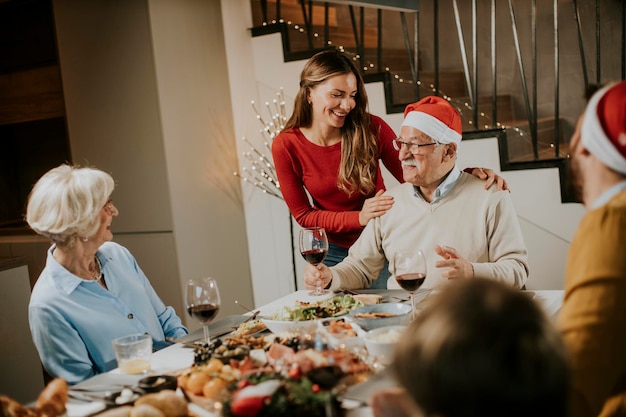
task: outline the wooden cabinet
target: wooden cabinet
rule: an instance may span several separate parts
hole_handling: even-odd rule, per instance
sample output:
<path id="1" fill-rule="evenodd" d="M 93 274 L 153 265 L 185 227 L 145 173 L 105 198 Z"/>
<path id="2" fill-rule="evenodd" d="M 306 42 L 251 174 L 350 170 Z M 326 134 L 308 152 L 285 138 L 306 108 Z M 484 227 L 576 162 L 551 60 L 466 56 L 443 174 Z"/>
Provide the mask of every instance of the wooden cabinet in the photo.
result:
<path id="1" fill-rule="evenodd" d="M 52 6 L 50 0 L 9 0 L 0 2 L 0 202 L 0 233 L 5 234 L 21 234 L 26 230 L 23 218 L 26 199 L 34 182 L 49 169 L 71 159 L 66 123 L 63 90 L 56 44 Z"/>

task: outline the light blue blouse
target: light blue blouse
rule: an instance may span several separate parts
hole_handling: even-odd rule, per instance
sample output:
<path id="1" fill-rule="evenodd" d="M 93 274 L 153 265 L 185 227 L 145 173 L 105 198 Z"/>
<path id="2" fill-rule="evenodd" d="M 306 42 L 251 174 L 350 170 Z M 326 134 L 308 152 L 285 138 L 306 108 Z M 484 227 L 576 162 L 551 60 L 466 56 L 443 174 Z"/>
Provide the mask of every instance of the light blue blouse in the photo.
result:
<path id="1" fill-rule="evenodd" d="M 116 367 L 115 356 L 111 342 L 114 338 L 136 333 L 150 333 L 154 344 L 160 344 L 168 337 L 180 337 L 188 333 L 172 307 L 165 306 L 130 252 L 119 244 L 108 242 L 99 247 L 98 254 L 108 291 L 94 281 L 87 281 L 74 276 L 53 258 L 54 244 L 48 251 L 46 265 L 32 291 L 29 307 L 29 320 L 32 337 L 44 367 L 51 375 L 64 378 L 72 385 L 96 374 L 105 372 Z"/>

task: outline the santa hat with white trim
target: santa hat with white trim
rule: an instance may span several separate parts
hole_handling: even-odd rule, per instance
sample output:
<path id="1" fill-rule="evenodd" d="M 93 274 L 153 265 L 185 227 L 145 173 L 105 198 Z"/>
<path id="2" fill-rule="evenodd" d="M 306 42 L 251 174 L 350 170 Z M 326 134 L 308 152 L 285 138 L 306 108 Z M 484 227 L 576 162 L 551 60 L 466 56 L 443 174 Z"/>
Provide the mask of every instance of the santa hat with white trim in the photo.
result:
<path id="1" fill-rule="evenodd" d="M 415 128 L 428 135 L 434 140 L 445 144 L 450 143 L 454 143 L 458 146 L 462 138 L 462 128 L 460 115 L 447 100 L 436 96 L 428 96 L 415 103 L 409 104 L 406 108 L 404 114 L 404 120 L 401 126 L 409 126 Z"/>
<path id="2" fill-rule="evenodd" d="M 584 147 L 608 167 L 626 176 L 626 82 L 619 82 L 607 86 L 596 92 L 589 101 L 583 119 L 581 130 L 581 141 Z"/>

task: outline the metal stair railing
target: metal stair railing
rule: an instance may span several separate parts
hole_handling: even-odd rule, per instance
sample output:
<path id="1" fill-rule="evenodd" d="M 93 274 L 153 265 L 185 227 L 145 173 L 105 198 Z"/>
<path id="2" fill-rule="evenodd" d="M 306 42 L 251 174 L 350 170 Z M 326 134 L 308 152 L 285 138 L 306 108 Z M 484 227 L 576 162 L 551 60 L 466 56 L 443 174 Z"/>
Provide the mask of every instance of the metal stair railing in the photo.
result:
<path id="1" fill-rule="evenodd" d="M 561 0 L 476 0 L 460 2 L 456 0 L 432 0 L 428 3 L 408 0 L 363 0 L 359 1 L 337 0 L 323 2 L 303 0 L 297 2 L 302 14 L 300 22 L 292 23 L 281 16 L 287 9 L 288 1 L 275 0 L 275 15 L 271 18 L 268 0 L 258 0 L 261 8 L 262 22 L 255 22 L 255 26 L 281 25 L 285 27 L 304 25 L 305 30 L 289 31 L 293 38 L 305 36 L 309 56 L 323 48 L 335 46 L 353 54 L 364 74 L 383 74 L 392 88 L 408 84 L 400 74 L 404 71 L 410 72 L 410 91 L 403 102 L 392 102 L 387 107 L 401 109 L 407 103 L 427 94 L 441 95 L 451 101 L 465 115 L 467 132 L 507 128 L 503 124 L 498 91 L 512 93 L 514 103 L 523 115 L 515 118 L 527 121 L 533 160 L 540 160 L 539 118 L 552 118 L 554 135 L 551 140 L 555 158 L 561 158 L 561 137 L 564 133 L 562 120 L 571 128 L 585 103 L 584 94 L 590 87 L 589 79 L 595 74 L 595 84 L 624 78 L 626 71 L 626 2 L 600 4 L 600 0 L 582 4 L 575 0 L 569 0 L 573 13 L 568 12 L 569 5 Z M 382 36 L 388 30 L 389 14 L 397 16 L 402 33 L 396 49 L 405 51 L 404 69 L 387 65 L 390 39 Z M 351 44 L 337 45 L 328 17 L 331 8 L 347 10 L 353 39 Z M 461 58 L 458 67 L 462 68 L 467 98 L 446 94 L 442 79 L 456 54 Z M 376 45 L 368 45 L 365 14 L 376 12 Z M 423 83 L 425 59 L 419 59 L 423 49 L 432 53 L 433 83 Z M 580 73 L 572 73 L 572 62 L 567 67 L 568 72 L 564 76 L 562 61 L 564 57 L 577 56 L 581 68 Z M 442 41 L 454 39 L 458 39 L 458 52 L 447 50 L 445 56 L 440 55 Z M 324 6 L 324 23 L 314 22 L 313 6 Z M 585 47 L 595 46 L 595 66 L 589 66 Z M 602 23 L 609 20 L 620 26 L 620 31 L 602 31 Z M 491 110 L 489 116 L 481 110 L 481 97 L 490 98 Z M 478 37 L 488 33 L 487 52 L 481 50 L 484 42 Z M 320 25 L 324 29 L 323 43 L 319 44 L 319 36 L 315 31 Z M 540 58 L 550 57 L 552 65 L 541 65 Z M 620 68 L 610 59 L 611 55 L 620 56 Z M 375 58 L 369 62 L 366 58 L 369 50 L 375 50 Z M 463 27 L 469 20 L 470 34 L 465 36 Z M 406 23 L 409 12 L 413 15 L 413 27 Z M 514 60 L 516 69 L 505 67 L 508 60 Z M 432 26 L 432 36 L 423 36 L 429 31 L 423 23 Z M 518 86 L 513 80 L 505 84 L 504 79 L 518 77 Z M 575 35 L 563 38 L 563 28 Z M 454 20 L 452 25 L 441 24 L 445 18 Z M 514 127 L 522 138 L 526 136 L 521 128 Z M 301 60 L 306 51 L 300 51 L 297 55 Z M 551 81 L 553 88 L 544 88 Z M 426 16 L 427 5 L 432 12 Z M 357 19 L 354 7 L 359 7 Z M 565 112 L 560 102 L 568 107 Z M 447 7 L 447 16 L 442 10 Z"/>

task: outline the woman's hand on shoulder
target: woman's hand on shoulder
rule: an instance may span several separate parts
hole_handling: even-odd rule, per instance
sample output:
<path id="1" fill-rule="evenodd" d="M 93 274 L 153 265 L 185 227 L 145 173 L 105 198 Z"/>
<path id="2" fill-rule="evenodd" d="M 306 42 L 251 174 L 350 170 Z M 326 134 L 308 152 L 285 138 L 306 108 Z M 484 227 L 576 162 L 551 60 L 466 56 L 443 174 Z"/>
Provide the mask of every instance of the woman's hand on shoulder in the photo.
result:
<path id="1" fill-rule="evenodd" d="M 384 215 L 392 206 L 394 202 L 393 196 L 383 195 L 386 190 L 379 190 L 373 198 L 366 199 L 359 214 L 359 222 L 361 226 L 365 226 L 373 218 Z"/>
<path id="2" fill-rule="evenodd" d="M 473 168 L 471 174 L 481 179 L 486 181 L 484 189 L 488 189 L 495 182 L 498 192 L 503 190 L 511 192 L 506 181 L 504 178 L 498 175 L 492 170 L 488 168 Z"/>

